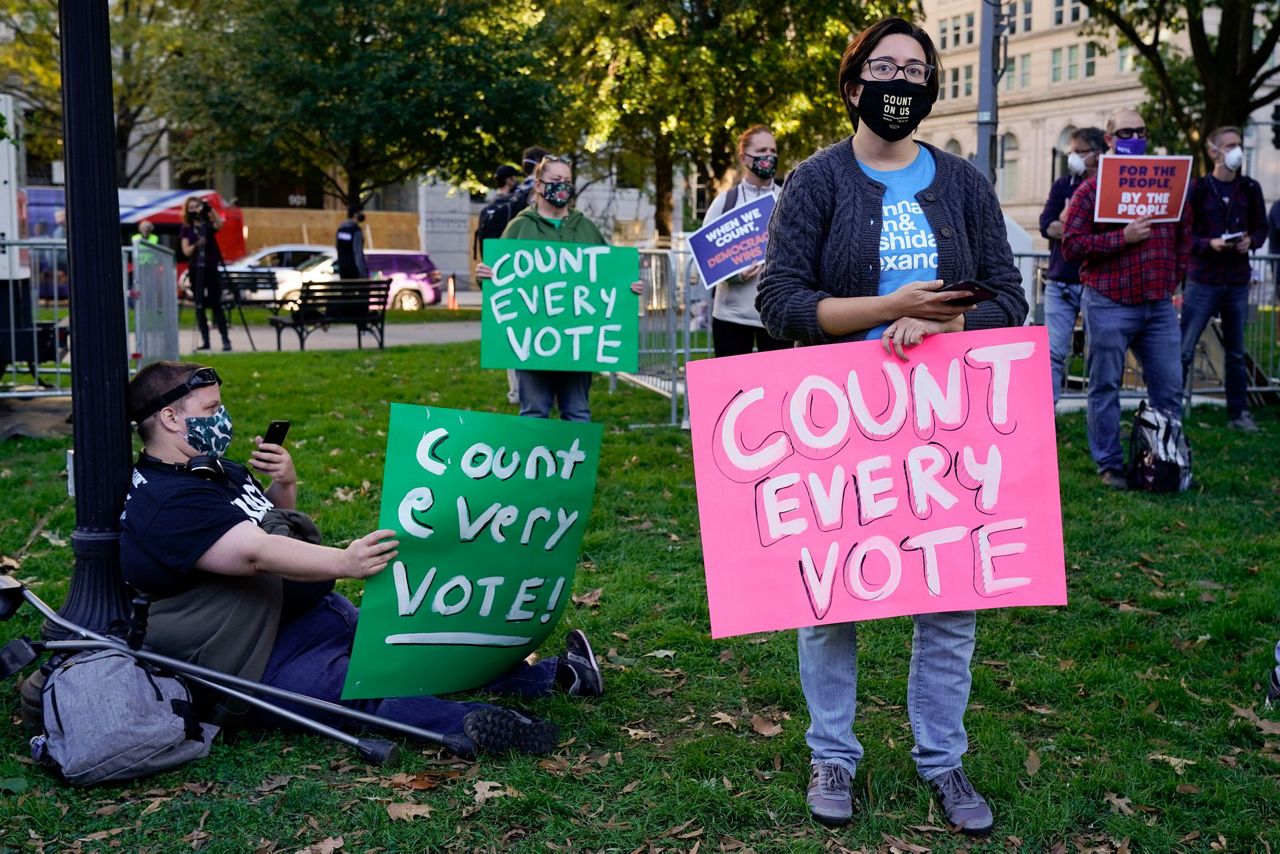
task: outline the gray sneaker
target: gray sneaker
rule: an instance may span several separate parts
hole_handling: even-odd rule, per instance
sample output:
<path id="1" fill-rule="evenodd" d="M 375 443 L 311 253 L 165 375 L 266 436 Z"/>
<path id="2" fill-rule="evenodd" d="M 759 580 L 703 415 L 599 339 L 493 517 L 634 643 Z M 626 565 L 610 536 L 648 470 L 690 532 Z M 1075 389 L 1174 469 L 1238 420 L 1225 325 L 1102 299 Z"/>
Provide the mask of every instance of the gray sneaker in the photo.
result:
<path id="1" fill-rule="evenodd" d="M 1250 433 L 1254 433 L 1259 432 L 1259 428 L 1248 410 L 1244 410 L 1238 417 L 1229 420 L 1228 427 Z"/>
<path id="2" fill-rule="evenodd" d="M 992 813 L 985 799 L 975 791 L 962 769 L 954 769 L 928 781 L 930 786 L 941 805 L 948 822 L 955 828 L 968 835 L 985 835 L 991 831 L 993 824 Z"/>
<path id="3" fill-rule="evenodd" d="M 842 766 L 831 762 L 819 762 L 811 765 L 811 777 L 807 792 L 807 801 L 811 815 L 816 821 L 829 826 L 838 826 L 848 824 L 851 820 L 853 815 L 850 772 Z"/>

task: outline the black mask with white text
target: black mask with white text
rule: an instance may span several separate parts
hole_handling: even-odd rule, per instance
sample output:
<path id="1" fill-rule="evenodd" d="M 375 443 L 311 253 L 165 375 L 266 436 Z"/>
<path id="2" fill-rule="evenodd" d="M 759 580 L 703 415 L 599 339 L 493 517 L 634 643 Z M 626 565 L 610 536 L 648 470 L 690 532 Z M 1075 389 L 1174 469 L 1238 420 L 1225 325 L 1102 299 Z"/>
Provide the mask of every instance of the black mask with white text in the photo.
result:
<path id="1" fill-rule="evenodd" d="M 897 142 L 912 134 L 931 110 L 933 102 L 926 86 L 911 83 L 903 79 L 887 80 L 860 80 L 862 89 L 857 110 L 859 119 L 872 133 L 889 142 Z"/>

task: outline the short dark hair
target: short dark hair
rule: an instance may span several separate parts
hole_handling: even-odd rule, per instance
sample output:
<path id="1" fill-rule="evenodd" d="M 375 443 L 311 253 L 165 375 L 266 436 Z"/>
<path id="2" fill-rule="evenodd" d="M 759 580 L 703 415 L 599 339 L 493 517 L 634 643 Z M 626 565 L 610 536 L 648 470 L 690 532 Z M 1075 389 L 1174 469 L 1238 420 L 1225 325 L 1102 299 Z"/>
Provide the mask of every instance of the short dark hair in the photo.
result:
<path id="1" fill-rule="evenodd" d="M 126 393 L 127 411 L 131 419 L 149 403 L 174 388 L 181 385 L 203 366 L 196 363 L 169 361 L 156 361 L 142 368 L 128 384 Z M 145 441 L 150 437 L 153 413 L 146 417 L 137 425 L 138 433 Z"/>
<path id="2" fill-rule="evenodd" d="M 492 183 L 495 188 L 500 188 L 511 178 L 522 174 L 513 166 L 505 163 L 498 166 L 493 176 Z"/>
<path id="3" fill-rule="evenodd" d="M 348 218 L 355 218 L 357 214 L 361 213 L 363 209 L 361 205 L 357 204 L 349 204 L 347 207 L 347 214 Z"/>
<path id="4" fill-rule="evenodd" d="M 522 165 L 525 176 L 531 175 L 535 169 L 550 152 L 545 148 L 538 146 L 532 146 L 525 149 L 522 153 Z"/>
<path id="5" fill-rule="evenodd" d="M 882 39 L 890 35 L 906 35 L 917 41 L 924 51 L 926 62 L 935 68 L 925 85 L 931 100 L 936 101 L 939 90 L 939 80 L 942 74 L 942 67 L 938 52 L 929 34 L 921 28 L 900 17 L 889 17 L 881 20 L 863 30 L 850 41 L 842 56 L 838 77 L 839 93 L 855 131 L 859 123 L 857 109 L 852 102 L 852 91 L 861 81 L 861 71 Z"/>
<path id="6" fill-rule="evenodd" d="M 1075 130 L 1071 135 L 1071 140 L 1085 143 L 1092 149 L 1100 153 L 1106 153 L 1109 149 L 1105 139 L 1105 134 L 1102 129 L 1095 127 L 1086 127 Z"/>

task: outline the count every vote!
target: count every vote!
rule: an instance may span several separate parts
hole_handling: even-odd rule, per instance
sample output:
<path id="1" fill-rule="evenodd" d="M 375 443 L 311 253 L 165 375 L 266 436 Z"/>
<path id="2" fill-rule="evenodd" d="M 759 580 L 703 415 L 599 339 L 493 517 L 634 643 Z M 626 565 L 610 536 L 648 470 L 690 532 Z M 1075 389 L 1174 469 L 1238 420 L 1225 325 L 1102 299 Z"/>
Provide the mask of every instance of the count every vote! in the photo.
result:
<path id="1" fill-rule="evenodd" d="M 492 240 L 485 242 L 484 260 L 493 270 L 493 278 L 485 290 L 485 308 L 482 320 L 482 367 L 590 371 L 634 371 L 638 365 L 638 301 L 629 284 L 639 278 L 639 253 L 635 248 L 534 241 Z"/>

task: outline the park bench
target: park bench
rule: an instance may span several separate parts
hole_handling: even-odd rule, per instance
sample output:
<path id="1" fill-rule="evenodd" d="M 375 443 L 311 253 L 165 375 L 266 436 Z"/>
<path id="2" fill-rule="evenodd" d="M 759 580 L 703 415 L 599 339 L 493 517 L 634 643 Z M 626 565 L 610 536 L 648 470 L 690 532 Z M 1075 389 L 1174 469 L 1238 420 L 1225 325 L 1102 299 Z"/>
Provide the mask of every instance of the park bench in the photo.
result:
<path id="1" fill-rule="evenodd" d="M 356 280 L 348 279 L 317 282 L 304 282 L 298 297 L 287 304 L 276 304 L 280 315 L 269 319 L 277 334 L 277 350 L 281 350 L 281 337 L 284 329 L 292 329 L 298 334 L 300 350 L 304 350 L 307 337 L 319 328 L 325 330 L 334 325 L 352 325 L 356 326 L 358 349 L 363 347 L 363 334 L 367 332 L 376 338 L 379 349 L 383 349 L 386 308 L 391 281 L 386 279 Z"/>
<path id="2" fill-rule="evenodd" d="M 244 303 L 260 303 L 269 304 L 275 300 L 277 285 L 277 278 L 273 270 L 223 270 L 222 275 L 222 291 L 224 308 L 237 307 Z"/>

